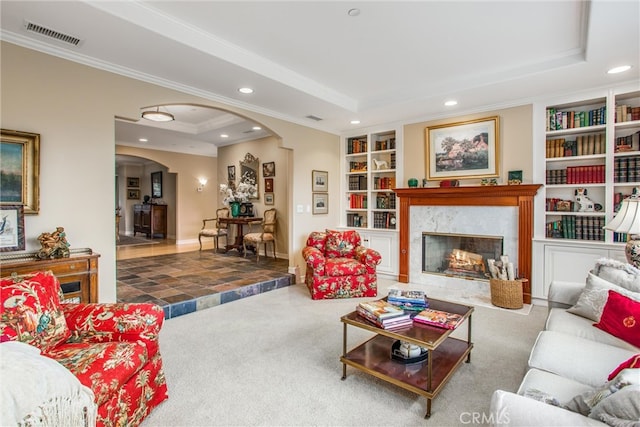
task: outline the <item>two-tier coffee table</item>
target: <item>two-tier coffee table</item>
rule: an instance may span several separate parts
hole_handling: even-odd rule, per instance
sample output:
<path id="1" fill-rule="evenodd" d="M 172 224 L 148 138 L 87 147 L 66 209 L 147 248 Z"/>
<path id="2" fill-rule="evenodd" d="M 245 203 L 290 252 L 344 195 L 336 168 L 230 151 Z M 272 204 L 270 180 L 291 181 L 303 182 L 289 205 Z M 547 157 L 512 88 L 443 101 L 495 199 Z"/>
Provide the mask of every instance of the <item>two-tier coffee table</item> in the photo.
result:
<path id="1" fill-rule="evenodd" d="M 342 380 L 346 379 L 347 365 L 427 398 L 427 410 L 425 418 L 429 418 L 431 414 L 431 402 L 438 394 L 465 358 L 469 363 L 473 344 L 471 340 L 471 316 L 475 308 L 440 300 L 429 299 L 430 308 L 463 315 L 467 326 L 467 341 L 449 336 L 454 331 L 414 322 L 413 326 L 395 331 L 382 329 L 364 319 L 354 311 L 342 317 L 343 327 L 343 354 L 340 359 L 343 364 L 343 373 Z M 418 364 L 404 364 L 391 358 L 391 347 L 396 340 L 402 340 L 428 349 L 428 359 Z M 377 333 L 374 337 L 347 352 L 347 325 L 350 325 Z"/>

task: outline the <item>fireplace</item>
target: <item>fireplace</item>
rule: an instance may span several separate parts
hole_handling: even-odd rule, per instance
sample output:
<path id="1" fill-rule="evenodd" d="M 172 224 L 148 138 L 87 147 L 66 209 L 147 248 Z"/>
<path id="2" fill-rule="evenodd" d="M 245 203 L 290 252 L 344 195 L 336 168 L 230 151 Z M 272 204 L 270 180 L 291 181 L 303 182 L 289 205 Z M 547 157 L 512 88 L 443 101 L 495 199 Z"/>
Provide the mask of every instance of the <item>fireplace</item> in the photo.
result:
<path id="1" fill-rule="evenodd" d="M 503 237 L 497 236 L 475 235 L 444 233 L 422 232 L 422 273 L 439 274 L 446 276 L 478 280 L 489 280 L 490 276 L 488 263 L 489 259 L 497 260 L 503 253 Z"/>
<path id="2" fill-rule="evenodd" d="M 418 246 L 418 255 L 412 245 L 414 224 L 416 219 L 433 221 L 429 214 L 416 214 L 414 207 L 429 208 L 438 207 L 442 209 L 434 215 L 450 216 L 455 209 L 473 207 L 483 209 L 483 219 L 492 207 L 500 209 L 500 220 L 492 223 L 503 223 L 505 218 L 509 218 L 517 233 L 513 239 L 515 249 L 508 248 L 506 238 L 504 251 L 513 259 L 515 253 L 517 270 L 520 277 L 529 279 L 524 288 L 524 303 L 531 303 L 531 295 L 530 284 L 532 265 L 533 213 L 533 199 L 541 184 L 525 184 L 518 185 L 476 186 L 439 188 L 435 187 L 423 188 L 394 188 L 399 200 L 399 270 L 398 281 L 405 283 L 414 282 L 413 272 L 410 273 L 410 266 L 414 265 L 414 259 L 421 268 L 420 246 Z M 471 212 L 466 212 L 459 217 L 466 219 L 466 223 L 473 225 L 479 216 Z M 485 234 L 505 236 L 505 233 L 482 230 Z M 473 231 L 457 230 L 457 233 L 478 234 Z M 442 232 L 442 229 L 435 227 L 434 232 Z M 429 230 L 421 227 L 420 232 Z M 501 208 L 511 208 L 503 212 Z M 419 271 L 420 276 L 428 276 Z M 482 221 L 488 224 L 492 221 Z M 438 275 L 428 275 L 434 277 Z"/>

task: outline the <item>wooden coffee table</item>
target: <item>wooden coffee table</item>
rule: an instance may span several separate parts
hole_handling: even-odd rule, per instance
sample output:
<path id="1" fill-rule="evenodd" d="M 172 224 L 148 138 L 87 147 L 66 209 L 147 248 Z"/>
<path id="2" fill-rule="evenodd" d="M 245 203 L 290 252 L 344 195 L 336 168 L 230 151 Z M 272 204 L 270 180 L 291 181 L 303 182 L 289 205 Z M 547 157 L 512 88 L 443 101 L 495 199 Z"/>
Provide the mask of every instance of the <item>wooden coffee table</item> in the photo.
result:
<path id="1" fill-rule="evenodd" d="M 340 318 L 343 323 L 343 354 L 340 359 L 343 364 L 343 373 L 342 380 L 346 379 L 347 365 L 427 398 L 427 410 L 425 418 L 429 418 L 431 414 L 431 402 L 438 394 L 464 359 L 469 363 L 473 344 L 471 340 L 471 319 L 474 308 L 441 300 L 429 299 L 430 308 L 463 315 L 467 326 L 467 341 L 451 337 L 452 330 L 440 328 L 414 322 L 413 326 L 395 331 L 382 329 L 364 319 L 354 311 Z M 391 347 L 396 340 L 402 340 L 428 349 L 428 359 L 423 362 L 408 365 L 391 358 Z M 347 352 L 347 325 L 353 326 L 374 332 L 376 336 Z M 459 327 L 465 327 L 463 322 Z"/>

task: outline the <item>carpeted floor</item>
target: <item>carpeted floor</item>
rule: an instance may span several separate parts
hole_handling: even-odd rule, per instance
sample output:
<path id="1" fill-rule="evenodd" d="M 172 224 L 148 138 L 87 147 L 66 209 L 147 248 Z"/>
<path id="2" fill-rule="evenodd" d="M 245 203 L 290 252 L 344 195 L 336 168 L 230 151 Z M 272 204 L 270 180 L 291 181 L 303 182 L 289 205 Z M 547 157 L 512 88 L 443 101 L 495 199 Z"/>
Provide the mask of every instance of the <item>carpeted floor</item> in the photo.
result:
<path id="1" fill-rule="evenodd" d="M 258 263 L 252 253 L 245 258 L 234 251 L 227 253 L 215 253 L 212 249 L 182 253 L 121 260 L 117 261 L 117 297 L 119 302 L 153 302 L 163 307 L 167 319 L 271 290 L 295 284 L 295 276 L 288 273 L 288 261 L 261 256 Z"/>

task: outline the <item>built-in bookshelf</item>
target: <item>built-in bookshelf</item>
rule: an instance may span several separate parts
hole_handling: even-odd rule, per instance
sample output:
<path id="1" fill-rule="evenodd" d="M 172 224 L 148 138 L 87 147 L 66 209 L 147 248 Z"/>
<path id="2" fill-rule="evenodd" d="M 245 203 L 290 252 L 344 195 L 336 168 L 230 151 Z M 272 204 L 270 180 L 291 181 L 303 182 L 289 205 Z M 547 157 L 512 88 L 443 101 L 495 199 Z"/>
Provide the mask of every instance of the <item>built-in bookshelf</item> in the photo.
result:
<path id="1" fill-rule="evenodd" d="M 627 238 L 603 230 L 604 225 L 613 218 L 621 200 L 631 194 L 633 187 L 640 185 L 640 92 L 616 94 L 612 91 L 599 97 L 546 107 L 545 152 L 545 237 L 551 239 L 564 239 L 613 243 Z M 578 191 L 582 191 L 594 204 L 594 209 L 582 209 L 577 199 Z"/>
<path id="2" fill-rule="evenodd" d="M 383 229 L 388 229 L 392 230 L 396 228 L 396 197 L 392 189 L 396 187 L 397 142 L 395 130 L 352 136 L 345 139 L 345 166 L 346 200 L 345 218 L 347 227 Z"/>

